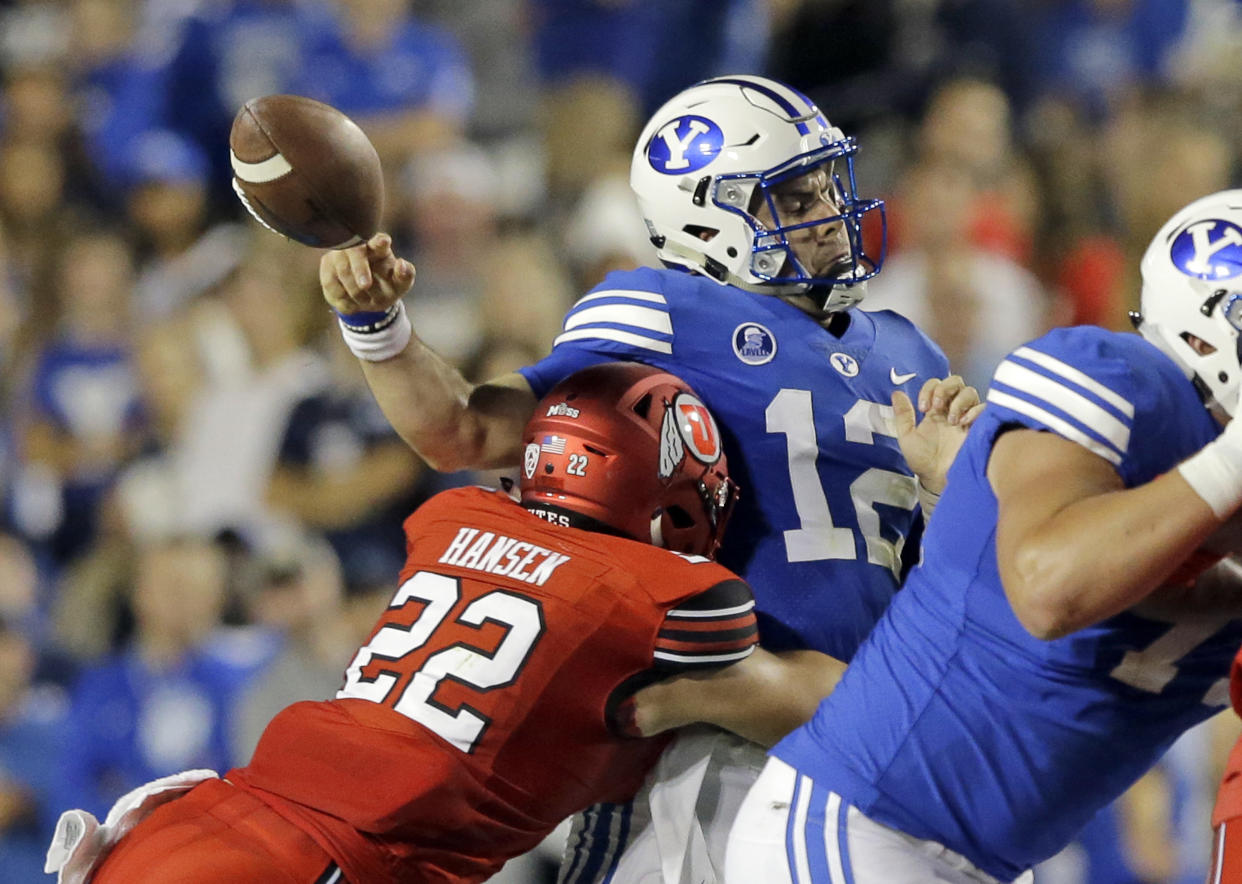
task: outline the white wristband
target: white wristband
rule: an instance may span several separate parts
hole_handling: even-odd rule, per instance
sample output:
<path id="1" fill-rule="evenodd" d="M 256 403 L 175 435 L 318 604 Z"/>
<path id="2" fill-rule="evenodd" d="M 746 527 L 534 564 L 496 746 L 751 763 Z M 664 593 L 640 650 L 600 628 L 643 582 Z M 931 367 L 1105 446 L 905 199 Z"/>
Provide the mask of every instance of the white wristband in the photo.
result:
<path id="1" fill-rule="evenodd" d="M 922 510 L 924 524 L 927 523 L 941 496 L 941 492 L 935 492 L 928 489 L 921 482 L 916 479 L 917 483 L 917 491 L 919 503 Z"/>
<path id="2" fill-rule="evenodd" d="M 345 318 L 337 316 L 343 338 L 351 351 L 357 358 L 372 362 L 383 361 L 394 357 L 404 350 L 412 335 L 412 327 L 403 302 L 399 301 L 387 311 L 383 320 L 370 325 L 361 326 L 346 322 Z"/>
<path id="3" fill-rule="evenodd" d="M 1235 431 L 1232 422 L 1222 435 L 1178 466 L 1178 470 L 1190 486 L 1211 508 L 1219 519 L 1227 519 L 1242 502 L 1242 443 L 1234 438 L 1242 428 L 1242 423 Z"/>

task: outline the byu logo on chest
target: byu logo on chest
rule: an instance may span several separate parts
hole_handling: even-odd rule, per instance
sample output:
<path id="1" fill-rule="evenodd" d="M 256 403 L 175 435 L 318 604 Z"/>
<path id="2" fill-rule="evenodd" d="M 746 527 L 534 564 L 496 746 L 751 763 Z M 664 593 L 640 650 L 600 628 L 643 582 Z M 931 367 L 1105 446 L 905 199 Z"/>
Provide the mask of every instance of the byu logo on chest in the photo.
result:
<path id="1" fill-rule="evenodd" d="M 1170 248 L 1170 257 L 1173 264 L 1188 275 L 1210 280 L 1216 280 L 1239 275 L 1242 271 L 1242 229 L 1226 220 L 1210 219 L 1191 224 L 1175 238 Z"/>
<path id="2" fill-rule="evenodd" d="M 834 352 L 829 357 L 829 361 L 832 366 L 837 372 L 846 377 L 854 377 L 858 375 L 860 369 L 857 360 L 845 353 L 841 352 Z"/>

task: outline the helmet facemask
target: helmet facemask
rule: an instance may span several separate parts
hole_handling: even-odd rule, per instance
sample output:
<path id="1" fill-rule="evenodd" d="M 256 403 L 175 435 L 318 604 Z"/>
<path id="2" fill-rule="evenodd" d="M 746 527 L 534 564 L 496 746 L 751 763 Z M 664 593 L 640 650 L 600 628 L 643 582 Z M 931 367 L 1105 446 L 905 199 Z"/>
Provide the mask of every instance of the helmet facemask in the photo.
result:
<path id="1" fill-rule="evenodd" d="M 720 207 L 741 215 L 753 232 L 749 273 L 767 285 L 847 291 L 876 275 L 885 255 L 883 243 L 878 257 L 867 253 L 863 239 L 863 220 L 867 212 L 879 211 L 882 232 L 886 234 L 884 207 L 879 200 L 858 199 L 855 194 L 852 138 L 843 143 L 799 158 L 783 167 L 750 178 L 740 175 L 722 175 L 716 182 L 713 198 Z M 737 186 L 744 182 L 749 186 L 749 202 L 744 210 L 734 204 L 745 188 Z M 826 242 L 826 253 L 809 252 L 816 237 Z M 825 236 L 823 228 L 832 228 L 834 235 Z"/>
<path id="2" fill-rule="evenodd" d="M 692 269 L 721 283 L 775 295 L 809 295 L 820 309 L 831 311 L 848 308 L 863 298 L 866 280 L 877 274 L 883 261 L 886 226 L 883 202 L 857 197 L 853 158 L 858 146 L 829 123 L 805 96 L 773 80 L 738 76 L 705 81 L 674 97 L 653 116 L 638 144 L 631 167 L 631 180 L 654 244 L 665 263 Z M 878 212 L 881 240 L 877 255 L 869 253 L 864 245 L 863 222 L 869 212 Z M 791 207 L 788 193 L 805 185 L 813 205 Z M 838 235 L 815 234 L 831 227 Z"/>

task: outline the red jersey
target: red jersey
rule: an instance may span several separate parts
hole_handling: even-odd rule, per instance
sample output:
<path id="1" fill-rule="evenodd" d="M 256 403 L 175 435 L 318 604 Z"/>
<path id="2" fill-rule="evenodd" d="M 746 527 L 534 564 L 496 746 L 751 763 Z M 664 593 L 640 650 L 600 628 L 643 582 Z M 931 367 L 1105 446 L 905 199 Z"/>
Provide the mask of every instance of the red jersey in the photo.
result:
<path id="1" fill-rule="evenodd" d="M 704 558 L 683 556 L 632 540 L 547 523 L 498 492 L 462 487 L 436 495 L 406 521 L 408 556 L 399 590 L 350 666 L 335 701 L 295 703 L 273 718 L 247 767 L 229 772 L 227 779 L 253 792 L 314 836 L 353 882 L 473 882 L 488 879 L 509 858 L 533 848 L 564 818 L 593 803 L 629 799 L 667 741 L 620 737 L 610 718 L 615 705 L 644 683 L 685 668 L 725 665 L 748 656 L 758 637 L 749 587 L 728 570 Z"/>

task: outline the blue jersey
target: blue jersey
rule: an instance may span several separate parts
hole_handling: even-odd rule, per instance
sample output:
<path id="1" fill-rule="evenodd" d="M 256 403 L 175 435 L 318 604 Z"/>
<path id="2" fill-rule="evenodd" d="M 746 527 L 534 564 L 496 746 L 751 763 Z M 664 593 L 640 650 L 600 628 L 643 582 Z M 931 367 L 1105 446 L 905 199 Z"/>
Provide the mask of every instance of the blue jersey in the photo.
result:
<path id="1" fill-rule="evenodd" d="M 902 546 L 916 519 L 916 485 L 893 436 L 891 394 L 900 388 L 914 396 L 926 378 L 945 376 L 948 364 L 937 347 L 906 320 L 890 312 L 850 311 L 851 321 L 839 338 L 790 303 L 675 270 L 641 270 L 614 273 L 572 308 L 549 356 L 522 371 L 538 397 L 571 372 L 601 361 L 636 360 L 667 370 L 689 383 L 712 410 L 722 430 L 731 474 L 743 489 L 720 553 L 721 562 L 748 580 L 756 597 L 762 640 L 770 649 L 809 647 L 848 661 L 899 585 Z"/>
<path id="2" fill-rule="evenodd" d="M 773 753 L 879 822 L 946 845 L 1004 881 L 1062 849 L 1089 819 L 1154 764 L 1177 736 L 1226 704 L 1229 664 L 1242 638 L 1242 623 L 1220 619 L 1162 616 L 1144 604 L 1058 640 L 1039 641 L 1023 629 L 1005 597 L 996 562 L 997 503 L 985 474 L 993 442 L 1009 427 L 1055 432 L 1110 461 L 1128 488 L 1154 480 L 1220 433 L 1190 383 L 1170 360 L 1138 336 L 1085 327 L 1057 330 L 1011 353 L 997 370 L 984 412 L 976 422 L 949 473 L 949 483 L 923 542 L 924 557 L 858 654 L 838 687 L 809 723 L 778 744 Z"/>

